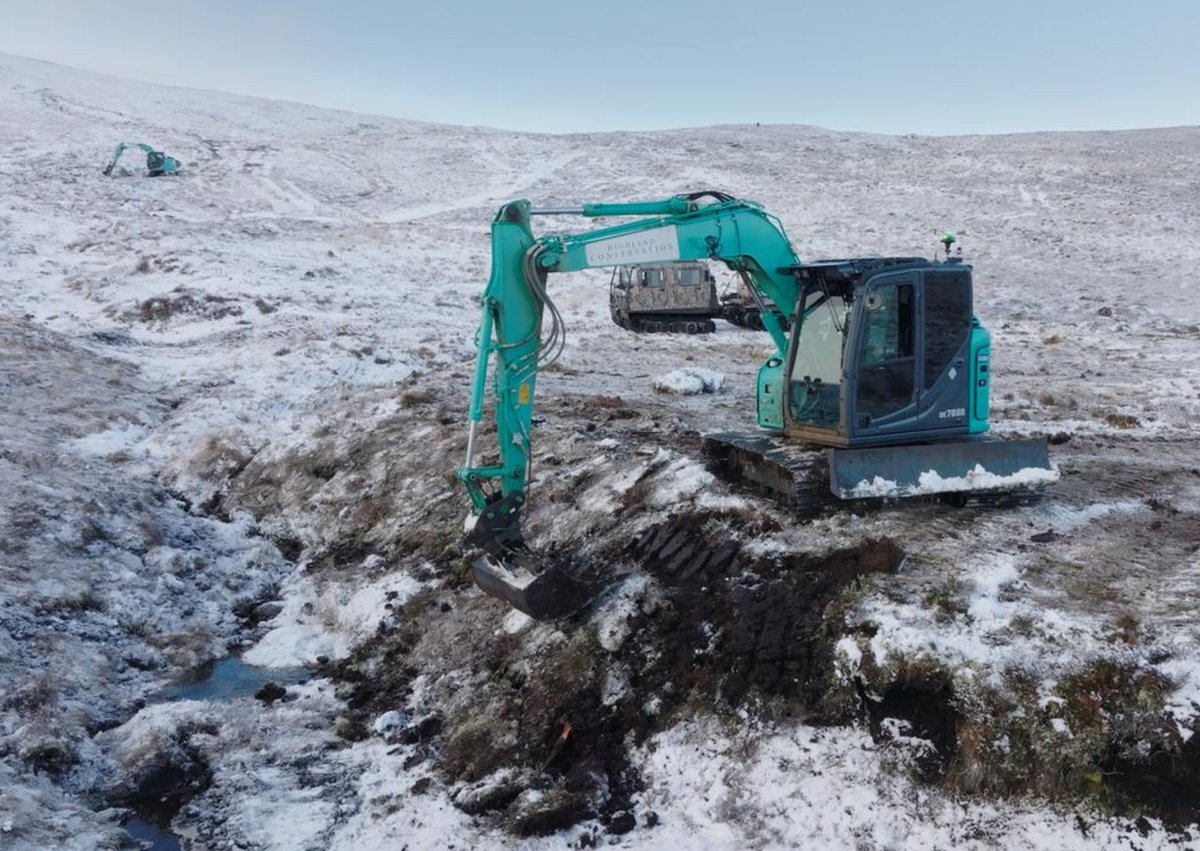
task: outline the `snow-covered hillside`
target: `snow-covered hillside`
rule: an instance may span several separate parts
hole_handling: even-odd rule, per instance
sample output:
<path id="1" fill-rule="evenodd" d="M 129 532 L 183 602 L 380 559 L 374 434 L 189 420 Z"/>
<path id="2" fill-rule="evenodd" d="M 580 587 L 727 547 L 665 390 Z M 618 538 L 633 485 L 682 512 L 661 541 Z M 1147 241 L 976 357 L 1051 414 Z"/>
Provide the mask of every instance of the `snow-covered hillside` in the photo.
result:
<path id="1" fill-rule="evenodd" d="M 113 810 L 187 765 L 195 786 L 173 823 L 187 848 L 556 847 L 565 836 L 530 837 L 555 800 L 592 801 L 565 829 L 568 842 L 589 842 L 633 813 L 636 829 L 609 837 L 623 847 L 1055 848 L 1180 847 L 1199 805 L 1198 771 L 1200 605 L 1200 129 L 939 138 L 874 136 L 790 125 L 554 136 L 434 125 L 118 80 L 0 55 L 0 501 L 0 848 L 117 848 L 125 839 Z M 630 537 L 691 514 L 742 543 L 746 564 L 848 551 L 888 538 L 906 555 L 899 573 L 874 576 L 816 613 L 831 624 L 838 726 L 814 726 L 781 685 L 731 705 L 727 679 L 711 702 L 699 684 L 690 704 L 642 669 L 654 613 L 680 604 L 669 582 L 636 572 L 594 613 L 558 628 L 522 621 L 465 583 L 457 543 L 464 501 L 445 474 L 460 462 L 479 295 L 489 270 L 488 226 L 499 204 L 518 197 L 552 204 L 656 198 L 711 187 L 758 200 L 782 220 L 802 257 L 932 253 L 937 232 L 955 228 L 976 271 L 976 310 L 993 333 L 996 431 L 1054 435 L 1063 479 L 1040 504 L 998 512 L 925 508 L 834 514 L 804 522 L 712 479 L 692 453 L 694 431 L 749 427 L 766 337 L 722 323 L 711 337 L 637 338 L 610 323 L 605 272 L 552 281 L 569 333 L 561 365 L 539 382 L 539 496 L 527 519 L 534 544 L 617 553 Z M 197 664 L 246 648 L 254 665 L 313 665 L 317 676 L 276 701 L 159 701 L 158 689 Z M 605 725 L 636 716 L 636 726 L 602 738 L 621 767 L 553 749 L 558 730 L 529 727 L 536 684 L 561 676 L 561 689 L 596 690 Z M 118 141 L 148 142 L 184 162 L 179 178 L 146 179 L 136 153 L 110 178 L 100 172 Z M 665 396 L 655 382 L 684 365 L 725 375 L 717 394 Z M 946 740 L 931 744 L 933 723 L 898 706 L 911 695 L 952 712 Z M 543 752 L 497 753 L 506 735 L 546 740 Z M 1167 803 L 1134 821 L 1154 781 Z M 946 763 L 930 777 L 928 750 L 937 746 Z M 582 717 L 538 718 L 586 729 Z"/>

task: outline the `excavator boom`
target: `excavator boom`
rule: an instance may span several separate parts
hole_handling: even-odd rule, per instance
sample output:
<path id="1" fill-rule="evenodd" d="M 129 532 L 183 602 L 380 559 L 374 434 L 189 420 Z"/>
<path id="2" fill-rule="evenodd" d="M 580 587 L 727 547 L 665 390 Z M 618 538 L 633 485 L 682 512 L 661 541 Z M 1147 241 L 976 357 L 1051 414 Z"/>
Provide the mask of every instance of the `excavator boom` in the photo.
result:
<path id="1" fill-rule="evenodd" d="M 517 557 L 526 557 L 519 522 L 531 473 L 531 426 L 537 374 L 560 356 L 566 328 L 546 288 L 548 274 L 635 263 L 689 260 L 719 260 L 746 275 L 777 304 L 794 304 L 798 287 L 792 275 L 778 271 L 799 261 L 779 222 L 757 204 L 719 193 L 699 193 L 656 201 L 625 204 L 594 204 L 565 208 L 535 208 L 526 200 L 503 205 L 492 224 L 492 272 L 483 295 L 477 358 L 469 411 L 470 428 L 465 464 L 456 472 L 469 494 L 474 518 L 465 542 L 485 553 L 474 565 L 479 587 L 532 615 L 544 617 L 575 609 L 588 592 L 556 571 L 543 571 L 535 581 L 515 575 L 510 566 Z M 636 217 L 633 221 L 577 235 L 533 236 L 530 217 L 542 215 L 577 215 L 590 218 L 613 216 Z M 478 425 L 482 419 L 489 363 L 492 371 L 499 464 L 479 467 L 475 462 Z M 779 323 L 768 318 L 765 324 L 781 354 L 788 340 Z"/>

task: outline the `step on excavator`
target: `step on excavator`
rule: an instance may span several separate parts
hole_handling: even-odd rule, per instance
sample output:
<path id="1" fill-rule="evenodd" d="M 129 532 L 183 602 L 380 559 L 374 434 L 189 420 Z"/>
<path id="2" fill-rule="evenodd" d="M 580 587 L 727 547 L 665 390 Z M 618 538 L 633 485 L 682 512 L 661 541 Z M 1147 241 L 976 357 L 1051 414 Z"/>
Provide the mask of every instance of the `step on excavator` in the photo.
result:
<path id="1" fill-rule="evenodd" d="M 484 293 L 470 408 L 466 462 L 456 473 L 471 501 L 465 545 L 481 553 L 472 566 L 479 588 L 537 619 L 563 617 L 581 609 L 602 587 L 560 559 L 548 564 L 524 545 L 520 522 L 531 476 L 531 432 L 537 375 L 559 358 L 565 341 L 564 322 L 547 289 L 549 275 L 599 267 L 686 261 L 719 261 L 743 277 L 757 301 L 774 306 L 791 321 L 786 331 L 775 310 L 763 310 L 760 318 L 776 349 L 758 370 L 756 433 L 705 434 L 704 451 L 709 467 L 724 478 L 766 491 L 805 515 L 843 500 L 951 499 L 958 502 L 1004 502 L 1033 499 L 1059 475 L 1050 462 L 1045 438 L 1009 441 L 989 437 L 990 335 L 973 313 L 972 268 L 948 252 L 940 261 L 914 257 L 869 257 L 800 262 L 779 220 L 755 202 L 709 190 L 650 202 L 535 208 L 525 199 L 504 204 L 491 225 L 492 272 Z M 629 217 L 632 221 L 579 234 L 534 235 L 530 217 L 540 216 Z M 499 464 L 476 466 L 476 430 L 483 416 L 488 367 L 493 362 L 493 388 Z"/>

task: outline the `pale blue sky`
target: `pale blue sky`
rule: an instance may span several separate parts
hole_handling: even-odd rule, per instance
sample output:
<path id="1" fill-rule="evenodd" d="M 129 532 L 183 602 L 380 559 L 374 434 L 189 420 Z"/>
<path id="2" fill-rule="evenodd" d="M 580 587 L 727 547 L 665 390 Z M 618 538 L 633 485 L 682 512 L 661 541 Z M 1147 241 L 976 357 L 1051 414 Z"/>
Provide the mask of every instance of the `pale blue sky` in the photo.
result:
<path id="1" fill-rule="evenodd" d="M 430 121 L 552 131 L 647 129 L 746 122 L 815 124 L 836 129 L 929 134 L 1200 125 L 1200 0 L 1146 2 L 1066 0 L 939 3 L 874 0 L 764 0 L 655 0 L 579 3 L 561 0 L 386 2 L 379 0 L 152 0 L 0 0 L 0 51 L 139 79 L 258 95 Z"/>

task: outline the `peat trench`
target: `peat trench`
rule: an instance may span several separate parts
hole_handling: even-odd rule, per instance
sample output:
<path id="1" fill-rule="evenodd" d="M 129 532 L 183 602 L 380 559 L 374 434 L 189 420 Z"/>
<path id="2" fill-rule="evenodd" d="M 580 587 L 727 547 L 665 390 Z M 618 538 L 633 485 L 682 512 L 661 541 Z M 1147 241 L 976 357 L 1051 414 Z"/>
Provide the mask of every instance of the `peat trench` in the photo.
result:
<path id="1" fill-rule="evenodd" d="M 912 766 L 917 779 L 949 788 L 959 763 L 959 730 L 964 721 L 948 673 L 938 672 L 888 683 L 869 697 L 864 683 L 858 684 L 859 701 L 830 701 L 834 645 L 843 636 L 839 618 L 826 612 L 839 593 L 860 577 L 897 571 L 905 554 L 891 539 L 873 540 L 819 557 L 789 554 L 770 558 L 748 554 L 707 516 L 688 514 L 649 529 L 615 558 L 654 578 L 658 587 L 627 615 L 627 636 L 611 651 L 589 638 L 587 610 L 560 625 L 568 643 L 532 666 L 523 663 L 516 640 L 490 639 L 481 664 L 493 693 L 455 718 L 429 717 L 428 724 L 405 739 L 405 766 L 431 759 L 444 782 L 455 787 L 451 800 L 459 809 L 520 836 L 549 834 L 596 818 L 610 834 L 657 824 L 657 814 L 636 811 L 635 796 L 644 787 L 628 751 L 689 714 L 706 713 L 729 717 L 742 710 L 765 719 L 797 718 L 811 724 L 843 724 L 864 721 L 876 741 L 889 742 L 898 719 L 908 734 L 932 745 Z M 1102 768 L 1106 806 L 1119 815 L 1160 817 L 1169 826 L 1184 826 L 1200 818 L 1200 735 L 1180 754 L 1152 754 L 1143 763 L 1113 758 Z M 351 663 L 334 673 L 344 678 L 352 720 L 365 732 L 374 717 L 394 707 L 414 669 L 404 670 L 409 654 L 421 639 L 416 629 L 407 641 L 393 644 L 385 654 L 394 679 L 386 688 Z M 579 838 L 586 845 L 603 841 L 587 832 Z"/>
<path id="2" fill-rule="evenodd" d="M 518 648 L 497 640 L 489 646 L 482 664 L 499 692 L 461 718 L 444 719 L 407 759 L 434 759 L 445 782 L 458 786 L 452 802 L 467 814 L 490 817 L 507 831 L 523 836 L 549 834 L 589 819 L 599 819 L 609 833 L 657 824 L 654 812 L 635 812 L 634 797 L 643 784 L 630 760 L 628 748 L 673 725 L 685 711 L 732 713 L 745 707 L 783 717 L 802 717 L 813 723 L 839 723 L 848 719 L 828 715 L 824 700 L 833 664 L 833 646 L 840 635 L 828 634 L 827 606 L 847 585 L 866 575 L 896 571 L 905 555 L 891 540 L 874 540 L 820 557 L 794 555 L 766 558 L 751 556 L 725 534 L 711 531 L 709 516 L 688 514 L 654 527 L 629 544 L 617 558 L 656 579 L 657 590 L 632 608 L 625 622 L 625 636 L 616 649 L 607 651 L 589 636 L 587 611 L 560 625 L 569 644 L 532 667 L 518 661 Z M 396 704 L 397 688 L 381 689 L 376 680 L 349 666 L 341 673 L 356 686 L 347 699 L 361 726 Z M 911 720 L 914 735 L 946 738 L 917 711 Z M 387 653 L 396 660 L 407 657 L 412 648 L 400 646 Z M 588 569 L 570 555 L 575 575 Z M 600 841 L 598 836 L 583 834 L 583 844 Z"/>

